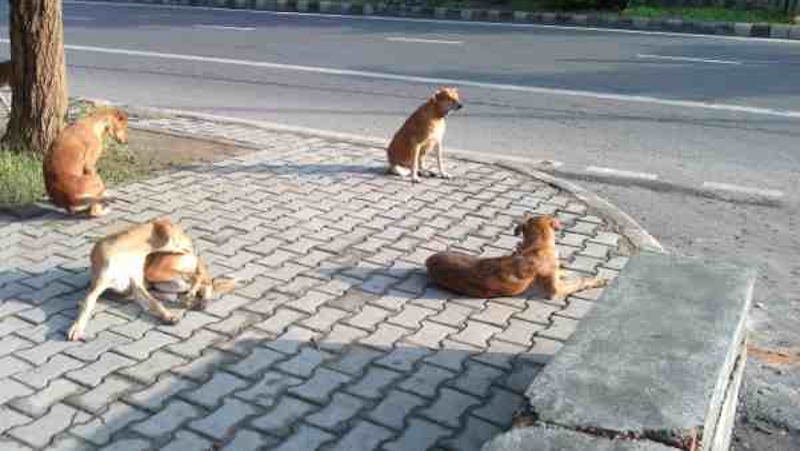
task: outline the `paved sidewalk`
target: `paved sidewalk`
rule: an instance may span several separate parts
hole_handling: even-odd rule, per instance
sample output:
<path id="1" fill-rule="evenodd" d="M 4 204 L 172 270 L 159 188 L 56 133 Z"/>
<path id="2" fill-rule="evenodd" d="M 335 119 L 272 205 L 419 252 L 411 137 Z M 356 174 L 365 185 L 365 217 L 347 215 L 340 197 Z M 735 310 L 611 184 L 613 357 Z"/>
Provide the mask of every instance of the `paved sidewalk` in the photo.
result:
<path id="1" fill-rule="evenodd" d="M 114 190 L 113 213 L 99 220 L 75 220 L 47 210 L 28 218 L 0 217 L 0 449 L 230 450 L 269 449 L 292 450 L 410 450 L 435 449 L 472 450 L 508 427 L 528 385 L 592 305 L 600 290 L 557 301 L 520 297 L 489 300 L 461 298 L 430 286 L 422 269 L 427 255 L 447 248 L 494 256 L 510 252 L 518 241 L 511 233 L 513 220 L 526 212 L 555 213 L 569 226 L 559 238 L 561 256 L 572 273 L 613 277 L 628 259 L 620 254 L 622 239 L 604 218 L 594 216 L 572 195 L 531 178 L 488 164 L 449 160 L 453 180 L 427 179 L 417 185 L 384 175 L 384 152 L 346 143 L 243 126 L 177 118 L 133 119 L 130 123 L 250 143 L 262 150 L 233 160 L 183 169 Z M 212 304 L 205 312 L 187 312 L 176 326 L 161 326 L 134 304 L 106 298 L 89 324 L 87 343 L 67 343 L 63 337 L 88 286 L 88 253 L 95 239 L 119 228 L 165 215 L 180 223 L 193 236 L 215 275 L 228 274 L 247 280 L 242 288 Z"/>

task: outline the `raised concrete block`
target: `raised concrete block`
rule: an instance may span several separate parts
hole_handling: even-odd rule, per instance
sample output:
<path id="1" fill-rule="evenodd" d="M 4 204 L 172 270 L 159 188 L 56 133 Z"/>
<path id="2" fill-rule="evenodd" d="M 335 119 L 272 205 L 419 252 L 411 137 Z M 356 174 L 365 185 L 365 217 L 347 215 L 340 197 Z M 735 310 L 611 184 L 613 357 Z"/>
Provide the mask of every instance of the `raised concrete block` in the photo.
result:
<path id="1" fill-rule="evenodd" d="M 618 440 L 611 440 L 602 437 L 561 429 L 542 427 L 515 428 L 504 434 L 499 435 L 482 446 L 481 451 L 623 451 L 675 451 L 675 448 L 668 447 L 660 444 L 648 441 Z"/>
<path id="2" fill-rule="evenodd" d="M 632 257 L 622 273 L 605 292 L 595 307 L 581 322 L 562 350 L 535 380 L 526 392 L 540 421 L 577 429 L 598 429 L 612 432 L 640 434 L 670 444 L 685 443 L 693 437 L 704 438 L 704 450 L 722 449 L 709 446 L 731 431 L 716 430 L 727 423 L 725 403 L 739 387 L 732 385 L 746 334 L 745 321 L 751 300 L 754 278 L 754 271 L 731 264 L 659 254 L 644 254 Z"/>
<path id="3" fill-rule="evenodd" d="M 769 38 L 777 38 L 788 39 L 789 37 L 792 26 L 791 25 L 777 24 L 770 24 L 770 31 Z"/>
<path id="4" fill-rule="evenodd" d="M 747 37 L 751 36 L 751 32 L 753 25 L 752 23 L 734 23 L 734 35 L 739 36 Z"/>
<path id="5" fill-rule="evenodd" d="M 791 39 L 800 40 L 800 25 L 792 25 L 794 26 L 790 26 L 790 28 L 788 38 Z"/>

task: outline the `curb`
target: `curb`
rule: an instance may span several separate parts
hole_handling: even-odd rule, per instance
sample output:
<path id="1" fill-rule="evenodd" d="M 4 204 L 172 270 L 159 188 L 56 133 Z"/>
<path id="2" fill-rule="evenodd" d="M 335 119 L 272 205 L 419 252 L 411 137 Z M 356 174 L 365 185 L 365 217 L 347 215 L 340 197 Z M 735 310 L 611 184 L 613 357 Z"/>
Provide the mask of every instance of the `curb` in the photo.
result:
<path id="1" fill-rule="evenodd" d="M 458 159 L 486 164 L 490 164 L 537 179 L 570 193 L 585 203 L 589 208 L 610 219 L 617 230 L 637 252 L 643 251 L 666 253 L 661 244 L 630 216 L 612 203 L 576 184 L 545 173 L 533 168 L 536 162 L 526 158 L 512 157 L 502 157 L 479 152 L 448 148 L 447 152 Z M 387 143 L 385 139 L 274 123 L 178 110 L 124 105 L 99 99 L 85 99 L 94 103 L 120 106 L 132 116 L 149 117 L 163 117 L 176 116 L 216 122 L 250 126 L 266 130 L 332 139 L 383 150 Z M 198 137 L 159 128 L 133 125 L 133 128 L 169 133 L 177 136 Z M 224 140 L 229 143 L 240 144 L 236 141 Z M 521 164 L 529 167 L 520 167 Z"/>
<path id="2" fill-rule="evenodd" d="M 666 18 L 626 17 L 612 13 L 582 13 L 514 11 L 486 9 L 468 9 L 390 4 L 385 2 L 361 4 L 321 0 L 96 0 L 84 0 L 91 2 L 142 4 L 190 7 L 208 7 L 222 9 L 309 13 L 328 15 L 368 16 L 391 17 L 477 22 L 531 24 L 578 27 L 597 29 L 633 30 L 694 35 L 709 35 L 788 40 L 800 40 L 800 25 L 738 22 L 711 22 Z"/>

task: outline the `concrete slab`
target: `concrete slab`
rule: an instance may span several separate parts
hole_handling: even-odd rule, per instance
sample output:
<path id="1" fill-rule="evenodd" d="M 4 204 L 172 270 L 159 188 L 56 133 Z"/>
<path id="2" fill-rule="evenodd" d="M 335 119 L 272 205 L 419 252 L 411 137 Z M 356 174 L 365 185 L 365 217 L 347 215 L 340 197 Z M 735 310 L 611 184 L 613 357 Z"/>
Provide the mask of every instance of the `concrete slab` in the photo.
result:
<path id="1" fill-rule="evenodd" d="M 735 265 L 667 255 L 643 254 L 631 258 L 623 272 L 606 291 L 596 307 L 586 316 L 563 349 L 536 379 L 527 392 L 533 409 L 541 421 L 576 428 L 596 428 L 608 431 L 662 437 L 664 442 L 684 438 L 717 421 L 745 332 L 744 324 L 752 293 L 754 272 Z"/>
<path id="2" fill-rule="evenodd" d="M 626 440 L 612 440 L 605 438 L 563 429 L 540 427 L 525 427 L 511 430 L 494 438 L 482 446 L 481 451 L 584 451 L 588 450 L 599 451 L 670 451 L 675 449 L 657 443 L 645 440 L 638 441 Z"/>

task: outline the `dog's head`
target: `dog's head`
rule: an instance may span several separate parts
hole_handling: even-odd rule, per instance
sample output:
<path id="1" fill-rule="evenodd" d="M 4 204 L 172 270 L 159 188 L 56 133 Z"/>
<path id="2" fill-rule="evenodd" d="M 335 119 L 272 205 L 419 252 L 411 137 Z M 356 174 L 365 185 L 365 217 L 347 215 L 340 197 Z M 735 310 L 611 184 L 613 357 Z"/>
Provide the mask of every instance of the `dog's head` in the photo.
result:
<path id="1" fill-rule="evenodd" d="M 542 239 L 553 239 L 555 236 L 555 231 L 559 230 L 563 227 L 558 219 L 550 215 L 536 215 L 527 214 L 516 224 L 514 231 L 514 235 L 523 235 L 523 239 L 518 247 L 518 251 L 526 248 Z"/>
<path id="2" fill-rule="evenodd" d="M 456 88 L 444 87 L 440 87 L 434 94 L 431 99 L 441 116 L 446 116 L 449 112 L 459 110 L 463 107 L 459 94 Z"/>
<path id="3" fill-rule="evenodd" d="M 194 251 L 191 237 L 184 232 L 178 225 L 174 224 L 167 218 L 153 220 L 153 231 L 151 241 L 154 249 L 159 252 L 186 253 L 191 253 Z"/>
<path id="4" fill-rule="evenodd" d="M 123 144 L 128 142 L 128 118 L 126 114 L 120 110 L 115 108 L 107 110 L 108 120 L 106 130 L 109 135 L 116 141 Z"/>

